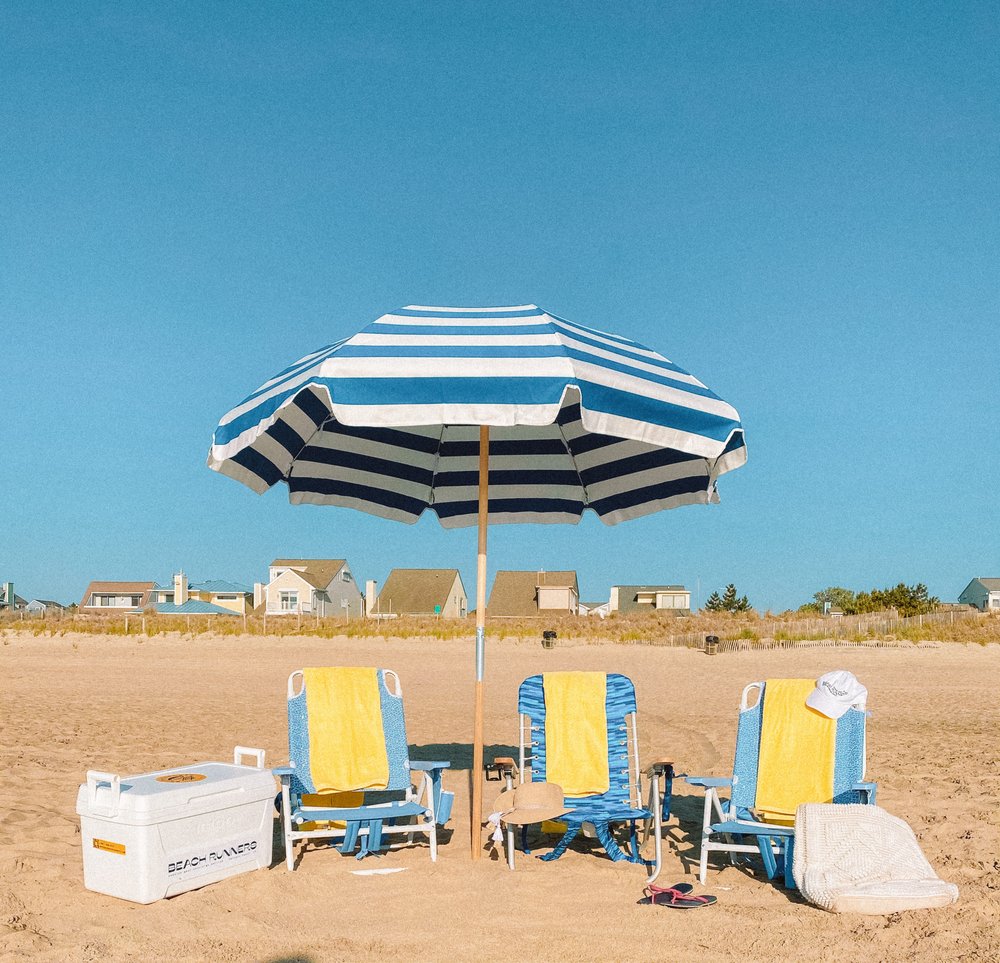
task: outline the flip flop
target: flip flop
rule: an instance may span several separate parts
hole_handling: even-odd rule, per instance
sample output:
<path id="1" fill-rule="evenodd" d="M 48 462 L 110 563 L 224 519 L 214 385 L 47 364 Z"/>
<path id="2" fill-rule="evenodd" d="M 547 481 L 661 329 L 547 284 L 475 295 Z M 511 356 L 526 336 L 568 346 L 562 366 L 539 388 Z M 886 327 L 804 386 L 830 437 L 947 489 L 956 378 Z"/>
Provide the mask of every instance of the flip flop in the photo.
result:
<path id="1" fill-rule="evenodd" d="M 690 895 L 692 888 L 691 884 L 681 883 L 670 887 L 662 887 L 650 884 L 644 891 L 647 895 L 637 902 L 643 905 L 652 905 L 683 909 L 692 909 L 712 905 L 718 901 L 714 895 L 698 896 Z"/>

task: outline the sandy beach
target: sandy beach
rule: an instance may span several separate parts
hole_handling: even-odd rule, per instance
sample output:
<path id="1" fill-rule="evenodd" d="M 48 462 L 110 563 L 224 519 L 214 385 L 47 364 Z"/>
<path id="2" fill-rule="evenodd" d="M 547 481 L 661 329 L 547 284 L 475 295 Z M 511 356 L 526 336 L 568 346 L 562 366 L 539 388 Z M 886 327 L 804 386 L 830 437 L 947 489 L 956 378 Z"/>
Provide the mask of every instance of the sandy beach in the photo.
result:
<path id="1" fill-rule="evenodd" d="M 910 823 L 938 874 L 960 887 L 960 902 L 948 909 L 884 917 L 834 916 L 745 870 L 717 863 L 703 891 L 719 896 L 717 906 L 687 913 L 636 905 L 645 879 L 641 867 L 612 863 L 598 851 L 575 848 L 554 864 L 520 856 L 513 874 L 494 853 L 473 864 L 468 849 L 472 641 L 160 636 L 148 639 L 78 635 L 49 638 L 7 632 L 0 647 L 0 765 L 0 959 L 52 961 L 169 960 L 175 961 L 494 960 L 961 960 L 1000 960 L 1000 766 L 997 749 L 1000 700 L 1000 647 L 972 645 L 869 650 L 826 648 L 707 656 L 694 650 L 566 643 L 546 652 L 535 642 L 491 642 L 487 655 L 487 745 L 513 747 L 517 738 L 516 689 L 523 677 L 546 668 L 621 671 L 636 681 L 642 757 L 670 755 L 682 772 L 725 775 L 731 771 L 737 702 L 743 684 L 767 677 L 815 677 L 835 667 L 853 670 L 870 691 L 869 777 L 879 782 L 879 804 Z M 278 838 L 271 867 L 143 907 L 84 890 L 76 787 L 91 768 L 131 774 L 206 760 L 230 760 L 234 744 L 264 747 L 271 766 L 286 762 L 284 679 L 297 666 L 339 664 L 395 668 L 404 686 L 408 733 L 416 757 L 454 759 L 447 787 L 457 792 L 455 812 L 434 865 L 424 844 L 388 854 L 376 863 L 407 870 L 389 876 L 352 876 L 361 863 L 328 850 L 308 852 L 293 875 L 286 871 Z M 665 842 L 663 884 L 694 877 L 702 797 L 679 780 Z"/>

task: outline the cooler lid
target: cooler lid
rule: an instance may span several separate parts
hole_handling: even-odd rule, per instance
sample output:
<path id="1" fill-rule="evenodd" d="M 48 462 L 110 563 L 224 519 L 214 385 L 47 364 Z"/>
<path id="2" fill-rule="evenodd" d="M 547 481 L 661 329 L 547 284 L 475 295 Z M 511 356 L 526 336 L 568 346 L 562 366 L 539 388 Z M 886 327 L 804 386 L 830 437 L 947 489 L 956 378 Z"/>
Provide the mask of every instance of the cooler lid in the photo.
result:
<path id="1" fill-rule="evenodd" d="M 274 778 L 270 770 L 218 762 L 205 762 L 138 775 L 120 777 L 102 773 L 88 773 L 88 782 L 80 786 L 76 813 L 83 815 L 116 818 L 123 822 L 142 823 L 197 814 L 272 797 L 275 791 Z"/>

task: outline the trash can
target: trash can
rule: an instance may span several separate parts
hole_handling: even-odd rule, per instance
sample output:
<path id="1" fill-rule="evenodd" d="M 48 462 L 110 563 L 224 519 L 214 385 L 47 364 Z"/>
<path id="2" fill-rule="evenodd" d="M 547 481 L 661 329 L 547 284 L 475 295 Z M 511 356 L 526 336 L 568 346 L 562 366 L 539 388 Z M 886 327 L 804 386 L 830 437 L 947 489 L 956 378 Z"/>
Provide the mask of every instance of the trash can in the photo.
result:
<path id="1" fill-rule="evenodd" d="M 554 648 L 555 640 L 558 634 L 553 630 L 544 630 L 542 638 L 542 647 L 548 649 Z"/>
<path id="2" fill-rule="evenodd" d="M 717 636 L 713 635 L 707 635 L 705 639 L 705 650 L 707 655 L 716 655 L 718 650 L 718 644 L 719 640 Z"/>

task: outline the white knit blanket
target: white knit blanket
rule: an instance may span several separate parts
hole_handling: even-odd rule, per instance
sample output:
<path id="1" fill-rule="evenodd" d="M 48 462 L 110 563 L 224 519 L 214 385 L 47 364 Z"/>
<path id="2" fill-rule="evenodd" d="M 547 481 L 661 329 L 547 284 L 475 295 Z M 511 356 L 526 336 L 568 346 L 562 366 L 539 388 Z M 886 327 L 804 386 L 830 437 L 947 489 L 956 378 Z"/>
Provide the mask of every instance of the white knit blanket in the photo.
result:
<path id="1" fill-rule="evenodd" d="M 904 821 L 875 806 L 836 804 L 802 804 L 796 811 L 793 874 L 798 888 L 807 900 L 829 911 L 874 914 L 887 914 L 913 909 L 941 907 L 954 903 L 958 897 L 957 887 L 940 879 L 926 859 L 912 830 Z"/>

